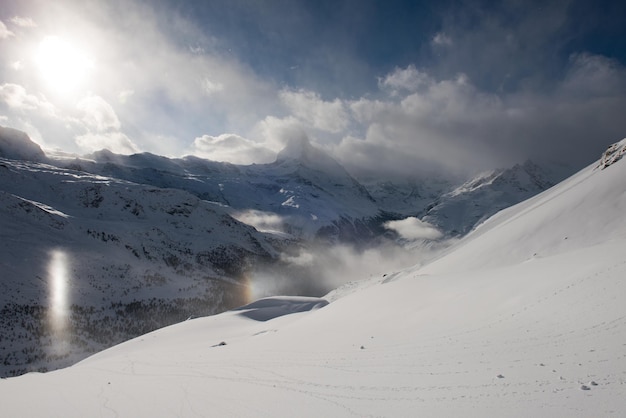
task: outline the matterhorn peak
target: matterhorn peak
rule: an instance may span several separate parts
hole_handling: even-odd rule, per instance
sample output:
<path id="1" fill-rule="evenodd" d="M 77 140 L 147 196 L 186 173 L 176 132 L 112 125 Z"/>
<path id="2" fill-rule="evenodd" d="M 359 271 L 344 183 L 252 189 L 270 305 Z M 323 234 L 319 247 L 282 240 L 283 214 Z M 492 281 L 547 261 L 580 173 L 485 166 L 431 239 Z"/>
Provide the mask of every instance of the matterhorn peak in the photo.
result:
<path id="1" fill-rule="evenodd" d="M 287 160 L 302 160 L 306 159 L 308 155 L 314 153 L 318 150 L 311 143 L 309 139 L 305 136 L 299 136 L 290 139 L 282 150 L 278 153 L 276 161 L 281 162 Z"/>
<path id="2" fill-rule="evenodd" d="M 296 162 L 301 165 L 310 169 L 343 175 L 347 175 L 346 171 L 337 161 L 324 151 L 312 145 L 309 139 L 305 136 L 299 136 L 288 141 L 284 149 L 277 154 L 276 164 L 283 164 L 287 162 Z"/>

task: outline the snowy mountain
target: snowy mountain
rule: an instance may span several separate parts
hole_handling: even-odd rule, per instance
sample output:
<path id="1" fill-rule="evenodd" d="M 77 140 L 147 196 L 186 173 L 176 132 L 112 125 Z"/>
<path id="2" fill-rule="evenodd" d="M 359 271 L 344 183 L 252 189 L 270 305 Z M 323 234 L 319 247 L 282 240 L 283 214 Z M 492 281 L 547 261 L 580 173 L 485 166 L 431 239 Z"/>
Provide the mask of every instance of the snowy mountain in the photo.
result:
<path id="1" fill-rule="evenodd" d="M 48 159 L 43 151 L 38 145 L 31 141 L 26 133 L 11 128 L 0 126 L 0 156 L 6 158 L 10 159 L 40 162 L 46 162 Z"/>
<path id="2" fill-rule="evenodd" d="M 278 156 L 274 163 L 257 165 L 241 166 L 204 160 L 194 157 L 170 159 L 149 154 L 138 154 L 129 156 L 115 155 L 108 151 L 100 151 L 90 156 L 91 160 L 79 159 L 65 163 L 66 167 L 163 188 L 174 188 L 187 191 L 201 199 L 216 202 L 227 207 L 234 216 L 246 220 L 255 219 L 269 213 L 278 217 L 273 229 L 297 238 L 311 239 L 317 236 L 333 241 L 365 238 L 373 236 L 367 222 L 378 215 L 378 208 L 366 189 L 353 178 L 333 158 L 313 147 L 306 139 L 292 141 Z"/>
<path id="3" fill-rule="evenodd" d="M 626 292 L 626 181 L 626 163 L 614 158 L 611 165 L 593 164 L 547 191 L 491 217 L 434 262 L 342 287 L 326 299 L 281 297 L 267 299 L 219 315 L 183 322 L 106 350 L 70 368 L 46 374 L 32 374 L 0 381 L 0 400 L 7 415 L 49 416 L 51 411 L 63 416 L 186 416 L 209 415 L 232 416 L 318 416 L 621 416 L 625 408 L 626 360 L 626 316 L 621 295 Z"/>
<path id="4" fill-rule="evenodd" d="M 452 254 L 432 263 L 425 270 L 429 272 L 458 271 L 488 266 L 492 267 L 529 261 L 598 244 L 607 241 L 622 239 L 625 235 L 626 186 L 623 180 L 624 164 L 607 165 L 601 164 L 606 158 L 606 152 L 601 161 L 591 165 L 548 191 L 533 197 L 513 207 L 508 208 L 491 217 L 463 240 L 463 246 L 449 250 Z M 626 147 L 626 139 L 609 148 L 609 153 Z"/>
<path id="5" fill-rule="evenodd" d="M 430 177 L 399 180 L 398 179 L 381 181 L 375 178 L 369 178 L 360 180 L 369 193 L 374 199 L 380 209 L 392 219 L 399 219 L 411 216 L 415 216 L 422 217 L 426 212 L 428 207 L 438 200 L 441 196 L 455 187 L 455 182 L 435 176 Z"/>
<path id="6" fill-rule="evenodd" d="M 294 139 L 279 153 L 274 163 L 248 166 L 237 166 L 189 157 L 173 159 L 147 154 L 124 156 L 102 151 L 93 154 L 90 160 L 76 160 L 64 166 L 94 173 L 158 187 L 176 188 L 190 192 L 202 199 L 217 202 L 228 207 L 234 216 L 261 229 L 285 233 L 299 239 L 321 238 L 333 242 L 367 242 L 384 232 L 382 225 L 385 221 L 414 216 L 436 226 L 447 236 L 464 235 L 485 219 L 502 209 L 526 199 L 552 186 L 571 173 L 565 168 L 551 170 L 529 161 L 508 169 L 501 169 L 483 174 L 459 186 L 438 177 L 391 182 L 368 179 L 361 183 L 350 175 L 342 166 L 326 153 L 314 147 L 305 139 Z M 254 222 L 266 218 L 268 214 L 278 216 L 272 225 Z"/>
<path id="7" fill-rule="evenodd" d="M 540 166 L 529 160 L 522 164 L 518 164 L 508 169 L 501 169 L 483 173 L 448 192 L 442 194 L 427 207 L 422 220 L 432 224 L 449 234 L 455 236 L 464 235 L 471 231 L 474 227 L 501 210 L 527 199 L 553 186 L 570 174 L 568 168 L 551 165 L 551 170 Z"/>
<path id="8" fill-rule="evenodd" d="M 418 179 L 399 183 L 368 181 L 367 188 L 349 174 L 337 161 L 305 140 L 292 140 L 271 164 L 239 166 L 191 157 L 172 159 L 147 153 L 123 156 L 104 150 L 87 157 L 70 159 L 48 156 L 25 134 L 5 127 L 0 132 L 0 229 L 1 233 L 0 332 L 7 337 L 0 346 L 0 375 L 12 375 L 30 370 L 59 368 L 113 344 L 188 317 L 215 313 L 248 302 L 252 291 L 265 296 L 277 291 L 320 296 L 338 283 L 326 266 L 322 275 L 319 264 L 347 264 L 337 258 L 356 251 L 336 244 L 360 246 L 359 252 L 383 241 L 389 252 L 380 251 L 380 259 L 392 258 L 394 233 L 385 228 L 384 222 L 409 216 L 423 217 L 450 236 L 469 230 L 486 215 L 544 189 L 551 183 L 543 178 L 539 168 L 528 163 L 507 171 L 500 171 L 455 189 L 443 180 Z M 48 320 L 52 307 L 54 277 L 63 277 L 62 284 L 66 287 L 67 313 L 72 323 L 61 340 L 69 341 L 63 350 L 49 351 L 56 339 Z M 400 249 L 408 256 L 408 251 L 430 251 L 448 244 L 427 242 Z M 326 253 L 312 261 L 317 251 Z M 463 210 L 472 201 L 472 211 Z"/>
<path id="9" fill-rule="evenodd" d="M 0 284 L 0 332 L 3 336 L 0 351 L 2 375 L 36 369 L 64 366 L 103 348 L 159 327 L 183 320 L 191 315 L 204 315 L 218 312 L 247 302 L 246 272 L 259 263 L 272 263 L 277 258 L 280 241 L 232 218 L 222 207 L 201 200 L 186 192 L 173 189 L 161 189 L 88 173 L 57 168 L 48 164 L 0 159 L 0 265 L 2 273 Z M 56 305 L 55 299 L 62 289 L 64 315 L 72 322 L 61 337 L 68 345 L 62 350 L 48 352 L 58 338 L 48 319 Z"/>

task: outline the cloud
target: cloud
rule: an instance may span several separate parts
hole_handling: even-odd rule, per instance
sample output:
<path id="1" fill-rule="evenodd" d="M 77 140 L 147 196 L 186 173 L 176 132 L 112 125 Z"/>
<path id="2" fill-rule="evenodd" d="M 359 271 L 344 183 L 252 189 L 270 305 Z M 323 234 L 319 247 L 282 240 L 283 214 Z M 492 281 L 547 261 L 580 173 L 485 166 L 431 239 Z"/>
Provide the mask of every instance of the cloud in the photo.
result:
<path id="1" fill-rule="evenodd" d="M 600 96 L 611 97 L 623 97 L 626 91 L 626 69 L 620 65 L 617 61 L 601 56 L 594 55 L 587 53 L 578 53 L 570 56 L 570 66 L 562 86 L 562 91 L 566 94 L 582 97 L 596 97 Z"/>
<path id="2" fill-rule="evenodd" d="M 3 32 L 38 25 L 3 44 L 0 95 L 7 124 L 36 126 L 50 145 L 76 152 L 72 138 L 86 136 L 82 144 L 121 142 L 88 140 L 102 132 L 117 132 L 139 149 L 179 157 L 181 151 L 235 163 L 270 162 L 289 139 L 304 137 L 333 154 L 352 174 L 377 176 L 464 175 L 538 156 L 559 159 L 580 165 L 596 157 L 604 146 L 624 136 L 626 128 L 622 112 L 626 100 L 625 73 L 622 63 L 590 51 L 579 41 L 604 28 L 599 23 L 577 19 L 586 26 L 575 26 L 577 0 L 551 3 L 539 10 L 522 2 L 506 2 L 488 8 L 471 1 L 421 18 L 433 24 L 420 26 L 406 10 L 391 26 L 378 20 L 378 6 L 368 5 L 356 12 L 345 3 L 321 33 L 318 16 L 295 3 L 280 11 L 240 1 L 225 9 L 199 3 L 178 8 L 138 1 L 78 3 L 60 0 L 43 10 L 26 7 L 12 11 Z M 43 96 L 41 78 L 25 51 L 59 27 L 70 43 L 94 56 L 93 76 L 71 97 Z M 284 26 L 277 26 L 287 16 L 296 16 Z M 263 29 L 261 37 L 250 40 L 250 35 Z M 414 30 L 409 43 L 404 29 Z M 353 26 L 345 27 L 349 15 Z M 251 25 L 233 25 L 244 20 Z"/>
<path id="3" fill-rule="evenodd" d="M 223 90 L 224 86 L 220 83 L 211 81 L 209 78 L 204 78 L 201 83 L 202 87 L 202 88 L 207 95 L 210 96 L 214 94 Z"/>
<path id="4" fill-rule="evenodd" d="M 15 16 L 9 20 L 17 26 L 25 28 L 32 28 L 37 27 L 37 25 L 33 19 L 29 17 L 25 17 Z"/>
<path id="5" fill-rule="evenodd" d="M 10 37 L 14 36 L 14 33 L 10 31 L 2 21 L 0 21 L 0 39 L 6 39 Z"/>
<path id="6" fill-rule="evenodd" d="M 275 153 L 266 148 L 258 143 L 234 134 L 224 134 L 217 136 L 204 135 L 195 139 L 191 149 L 192 154 L 215 161 L 225 161 L 237 164 L 249 164 L 261 162 L 272 162 L 275 158 Z"/>
<path id="7" fill-rule="evenodd" d="M 118 102 L 123 104 L 127 102 L 134 94 L 134 90 L 130 89 L 126 89 L 124 90 L 119 92 L 118 95 Z"/>
<path id="8" fill-rule="evenodd" d="M 426 222 L 424 222 L 414 217 L 409 217 L 402 220 L 389 221 L 384 224 L 384 227 L 388 229 L 396 232 L 403 238 L 409 240 L 435 240 L 441 238 L 443 235 L 436 227 Z"/>
<path id="9" fill-rule="evenodd" d="M 380 279 L 390 273 L 413 266 L 426 260 L 447 243 L 438 243 L 431 247 L 419 247 L 410 249 L 388 242 L 373 248 L 360 250 L 348 245 L 317 245 L 313 242 L 307 247 L 295 245 L 282 253 L 280 266 L 258 266 L 251 275 L 250 280 L 255 298 L 278 294 L 322 296 L 344 284 L 374 278 Z"/>
<path id="10" fill-rule="evenodd" d="M 362 98 L 351 103 L 350 108 L 355 118 L 365 130 L 362 137 L 351 135 L 345 136 L 333 152 L 356 175 L 411 176 L 446 172 L 450 175 L 460 174 L 479 166 L 490 165 L 484 160 L 492 155 L 485 152 L 486 143 L 481 131 L 477 136 L 473 131 L 483 123 L 489 114 L 496 112 L 501 105 L 498 97 L 480 92 L 462 75 L 450 80 L 437 80 L 408 66 L 405 71 L 396 70 L 383 80 L 380 88 L 391 87 L 398 88 L 389 100 Z M 406 87 L 400 91 L 400 86 Z"/>
<path id="11" fill-rule="evenodd" d="M 333 133 L 337 133 L 342 131 L 347 128 L 349 121 L 347 112 L 344 104 L 341 100 L 337 99 L 330 101 L 325 101 L 321 99 L 320 95 L 314 92 L 300 89 L 295 91 L 291 90 L 282 90 L 279 95 L 281 100 L 295 117 L 316 129 Z"/>
<path id="12" fill-rule="evenodd" d="M 588 54 L 576 54 L 571 57 L 563 77 L 549 90 L 524 89 L 512 92 L 489 92 L 479 88 L 463 73 L 451 78 L 438 79 L 422 70 L 409 66 L 404 69 L 396 69 L 380 80 L 380 90 L 394 92 L 389 98 L 361 98 L 350 103 L 351 114 L 363 129 L 361 134 L 346 134 L 333 150 L 337 158 L 356 176 L 397 176 L 401 177 L 440 173 L 466 176 L 477 171 L 510 165 L 528 158 L 567 163 L 580 167 L 593 161 L 606 145 L 624 136 L 626 121 L 619 115 L 626 102 L 626 69 L 614 60 Z"/>
<path id="13" fill-rule="evenodd" d="M 263 139 L 264 143 L 267 148 L 276 152 L 280 151 L 289 142 L 293 139 L 297 139 L 310 138 L 302 122 L 293 116 L 289 116 L 282 118 L 272 116 L 268 116 L 258 123 L 253 131 L 255 135 Z"/>
<path id="14" fill-rule="evenodd" d="M 79 101 L 76 108 L 83 113 L 82 120 L 88 128 L 93 129 L 99 132 L 110 130 L 118 130 L 121 128 L 121 124 L 112 106 L 101 97 L 93 95 L 84 98 Z"/>
<path id="15" fill-rule="evenodd" d="M 284 229 L 285 223 L 283 218 L 275 213 L 259 211 L 260 210 L 247 210 L 234 213 L 231 215 L 236 219 L 242 222 L 255 227 L 258 230 L 262 232 L 285 232 Z"/>
<path id="16" fill-rule="evenodd" d="M 28 54 L 29 49 L 47 35 L 61 32 L 68 43 L 92 57 L 94 65 L 91 74 L 71 96 L 56 93 L 49 98 L 64 116 L 79 119 L 94 132 L 106 129 L 117 129 L 118 120 L 132 130 L 133 141 L 144 150 L 170 155 L 188 149 L 199 132 L 233 132 L 243 137 L 261 120 L 276 109 L 283 109 L 274 83 L 261 78 L 235 55 L 222 49 L 221 41 L 214 36 L 208 28 L 166 6 L 137 1 L 119 2 L 92 2 L 80 3 L 61 0 L 46 5 L 46 9 L 25 6 L 16 9 L 13 24 L 27 26 L 37 21 L 37 27 L 23 33 L 0 52 L 3 63 L 20 63 L 20 74 L 4 65 L 0 70 L 0 79 L 26 86 L 36 98 L 46 86 L 42 82 L 40 72 Z M 66 141 L 76 135 L 74 124 L 70 124 L 65 136 L 50 138 L 50 142 L 65 148 L 75 145 Z M 76 107 L 77 98 L 87 95 L 92 98 Z M 95 102 L 97 97 L 108 104 Z M 157 138 L 170 138 L 167 143 Z M 32 100 L 21 103 L 27 106 Z M 116 111 L 111 113 L 110 104 Z"/>
<path id="17" fill-rule="evenodd" d="M 432 84 L 433 80 L 429 75 L 424 72 L 417 70 L 414 65 L 410 65 L 403 69 L 397 68 L 383 78 L 379 78 L 379 85 L 382 89 L 390 91 L 394 95 L 396 95 L 403 91 L 408 92 L 414 92 L 427 85 Z"/>
<path id="18" fill-rule="evenodd" d="M 436 58 L 429 63 L 427 71 L 437 74 L 437 78 L 449 78 L 460 72 L 467 74 L 477 87 L 490 91 L 503 91 L 510 92 L 531 87 L 535 89 L 548 88 L 560 76 L 570 54 L 574 52 L 581 52 L 595 46 L 586 42 L 602 39 L 601 34 L 619 19 L 610 15 L 611 7 L 595 8 L 577 0 L 560 0 L 552 2 L 530 2 L 508 1 L 490 5 L 478 2 L 463 2 L 447 9 L 441 20 L 439 28 L 431 39 L 431 45 Z M 446 38 L 454 41 L 454 48 L 446 47 Z M 613 13 L 623 13 L 623 7 L 619 7 Z"/>
<path id="19" fill-rule="evenodd" d="M 44 113 L 51 115 L 55 114 L 55 106 L 42 96 L 40 97 L 28 93 L 24 87 L 20 85 L 11 83 L 5 83 L 0 86 L 0 100 L 4 101 L 9 107 L 23 111 L 30 111 L 37 110 L 44 111 Z"/>
<path id="20" fill-rule="evenodd" d="M 80 147 L 82 151 L 91 152 L 103 149 L 107 149 L 115 153 L 124 154 L 134 154 L 141 150 L 125 133 L 121 132 L 121 123 L 113 107 L 105 100 L 101 96 L 91 95 L 81 99 L 76 105 L 76 109 L 80 112 L 82 116 L 80 120 L 83 126 L 88 132 L 75 136 L 75 143 Z"/>
<path id="21" fill-rule="evenodd" d="M 431 41 L 431 44 L 436 47 L 447 46 L 452 46 L 453 42 L 452 38 L 445 33 L 443 32 L 437 32 L 433 37 Z"/>
<path id="22" fill-rule="evenodd" d="M 115 153 L 122 154 L 133 154 L 139 152 L 139 148 L 122 132 L 112 132 L 96 133 L 88 132 L 88 133 L 81 135 L 75 137 L 76 144 L 85 152 L 91 152 L 103 149 L 107 149 Z"/>

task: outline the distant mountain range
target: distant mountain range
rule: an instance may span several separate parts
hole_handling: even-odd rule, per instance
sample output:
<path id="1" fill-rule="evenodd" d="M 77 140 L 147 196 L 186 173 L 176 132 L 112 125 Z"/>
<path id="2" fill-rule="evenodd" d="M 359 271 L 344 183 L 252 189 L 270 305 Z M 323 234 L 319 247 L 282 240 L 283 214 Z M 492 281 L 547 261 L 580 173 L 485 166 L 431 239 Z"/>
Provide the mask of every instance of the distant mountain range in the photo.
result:
<path id="1" fill-rule="evenodd" d="M 4 337 L 0 346 L 0 375 L 13 375 L 29 370 L 58 368 L 108 346 L 156 328 L 193 316 L 215 313 L 249 302 L 248 272 L 269 264 L 278 269 L 285 261 L 281 254 L 297 251 L 313 242 L 350 244 L 362 248 L 398 238 L 396 233 L 385 228 L 384 222 L 413 216 L 435 226 L 447 237 L 460 237 L 501 209 L 531 197 L 555 184 L 567 174 L 562 171 L 549 171 L 532 162 L 483 174 L 459 186 L 440 179 L 416 179 L 402 182 L 376 181 L 359 182 L 330 156 L 304 140 L 291 141 L 272 164 L 240 166 L 190 157 L 172 159 L 151 154 L 118 155 L 105 150 L 81 158 L 51 158 L 23 132 L 0 127 L 1 296 L 0 332 Z M 63 292 L 63 310 L 70 324 L 61 338 L 65 348 L 60 351 L 50 316 L 59 292 Z"/>

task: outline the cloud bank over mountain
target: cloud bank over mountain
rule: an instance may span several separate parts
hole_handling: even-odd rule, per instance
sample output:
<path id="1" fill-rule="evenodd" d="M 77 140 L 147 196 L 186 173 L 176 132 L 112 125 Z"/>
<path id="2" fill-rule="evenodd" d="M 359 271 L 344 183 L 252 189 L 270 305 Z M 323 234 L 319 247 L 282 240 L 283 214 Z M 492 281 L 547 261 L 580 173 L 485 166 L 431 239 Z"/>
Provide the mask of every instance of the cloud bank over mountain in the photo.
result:
<path id="1" fill-rule="evenodd" d="M 122 154 L 144 151 L 171 156 L 192 154 L 216 160 L 247 164 L 270 162 L 291 137 L 305 137 L 332 154 L 355 175 L 392 177 L 429 173 L 464 174 L 507 165 L 540 155 L 579 167 L 623 135 L 626 125 L 620 113 L 626 103 L 626 61 L 623 28 L 617 16 L 623 16 L 625 5 L 611 0 L 602 8 L 591 8 L 582 1 L 563 1 L 545 5 L 508 2 L 492 7 L 475 2 L 455 1 L 432 5 L 406 1 L 384 6 L 376 2 L 261 2 L 232 1 L 228 6 L 204 2 L 174 3 L 67 1 L 48 3 L 31 0 L 8 5 L 0 14 L 0 40 L 4 65 L 0 70 L 0 124 L 24 130 L 43 147 L 85 154 L 105 147 Z M 65 58 L 55 73 L 37 63 L 56 51 L 50 49 L 52 37 Z M 75 81 L 61 78 L 64 72 L 76 73 Z"/>

